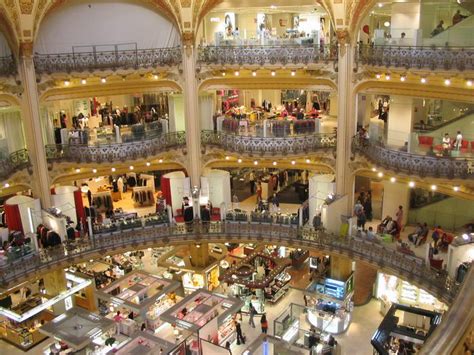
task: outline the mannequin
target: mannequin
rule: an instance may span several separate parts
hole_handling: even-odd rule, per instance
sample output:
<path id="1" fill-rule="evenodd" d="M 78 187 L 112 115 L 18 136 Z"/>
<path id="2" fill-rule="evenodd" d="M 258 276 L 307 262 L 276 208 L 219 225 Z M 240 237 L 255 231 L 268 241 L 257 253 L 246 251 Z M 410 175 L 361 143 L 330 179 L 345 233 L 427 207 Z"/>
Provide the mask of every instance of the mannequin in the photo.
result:
<path id="1" fill-rule="evenodd" d="M 121 177 L 119 177 L 117 181 L 118 191 L 121 194 L 124 190 L 123 191 L 124 185 L 123 178 Z"/>

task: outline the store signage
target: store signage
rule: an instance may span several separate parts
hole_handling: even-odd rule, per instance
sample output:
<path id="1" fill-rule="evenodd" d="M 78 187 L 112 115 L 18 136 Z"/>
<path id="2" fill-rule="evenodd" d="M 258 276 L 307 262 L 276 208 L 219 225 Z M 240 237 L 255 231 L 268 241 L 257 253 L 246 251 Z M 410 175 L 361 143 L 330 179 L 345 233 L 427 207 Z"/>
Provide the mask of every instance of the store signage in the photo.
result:
<path id="1" fill-rule="evenodd" d="M 181 320 L 176 320 L 176 324 L 182 328 L 187 329 L 191 328 L 192 326 L 193 325 L 189 323 Z"/>

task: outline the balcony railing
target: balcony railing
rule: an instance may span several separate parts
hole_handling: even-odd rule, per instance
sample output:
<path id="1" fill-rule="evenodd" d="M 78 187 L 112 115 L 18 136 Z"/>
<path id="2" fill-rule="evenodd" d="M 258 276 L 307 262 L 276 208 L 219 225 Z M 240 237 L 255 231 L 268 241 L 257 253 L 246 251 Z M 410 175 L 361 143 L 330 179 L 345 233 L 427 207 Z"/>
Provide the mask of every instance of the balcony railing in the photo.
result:
<path id="1" fill-rule="evenodd" d="M 352 141 L 352 153 L 358 152 L 362 154 L 367 158 L 377 165 L 396 172 L 402 172 L 409 175 L 417 175 L 421 177 L 428 176 L 438 178 L 446 178 L 450 179 L 459 178 L 465 179 L 467 178 L 474 179 L 474 159 L 469 159 L 446 157 L 436 157 L 420 155 L 391 149 L 384 146 L 383 143 L 378 143 L 371 141 L 361 140 L 359 136 L 355 136 Z"/>
<path id="2" fill-rule="evenodd" d="M 345 238 L 327 234 L 320 231 L 270 223 L 228 222 L 218 222 L 210 224 L 195 223 L 186 228 L 182 225 L 169 224 L 140 227 L 125 231 L 96 235 L 89 239 L 83 238 L 74 244 L 62 245 L 53 249 L 43 250 L 39 253 L 12 261 L 0 267 L 0 279 L 3 284 L 7 285 L 25 278 L 38 276 L 54 267 L 63 267 L 89 259 L 95 255 L 107 255 L 113 252 L 118 253 L 132 248 L 136 250 L 152 246 L 188 244 L 198 242 L 250 242 L 289 245 L 302 248 L 314 248 L 320 251 L 341 254 L 353 259 L 366 261 L 380 268 L 396 274 L 421 287 L 449 305 L 455 299 L 459 286 L 443 273 L 431 270 L 422 259 L 402 253 L 381 244 L 359 239 Z"/>
<path id="3" fill-rule="evenodd" d="M 0 76 L 12 76 L 16 74 L 17 72 L 17 67 L 15 59 L 13 55 L 9 56 L 6 56 L 0 57 Z"/>
<path id="4" fill-rule="evenodd" d="M 322 149 L 331 149 L 336 147 L 336 134 L 314 134 L 285 137 L 269 137 L 265 138 L 261 137 L 230 134 L 222 132 L 210 131 L 201 131 L 201 141 L 203 145 L 212 146 L 243 154 L 276 155 L 283 155 L 307 153 Z"/>
<path id="5" fill-rule="evenodd" d="M 253 45 L 231 46 L 203 46 L 199 47 L 198 62 L 203 64 L 226 65 L 236 64 L 241 65 L 245 64 L 252 65 L 279 64 L 296 64 L 326 63 L 337 61 L 338 54 L 337 50 L 337 46 L 329 45 L 297 45 L 287 44 L 285 45 Z"/>
<path id="6" fill-rule="evenodd" d="M 161 152 L 173 149 L 182 148 L 186 146 L 185 132 L 173 132 L 151 137 L 145 135 L 142 140 L 123 143 L 89 145 L 85 144 L 55 144 L 46 146 L 46 153 L 48 160 L 55 161 L 84 162 L 88 163 L 93 162 L 101 163 L 106 162 L 122 161 L 133 160 L 155 155 Z"/>
<path id="7" fill-rule="evenodd" d="M 0 178 L 4 179 L 9 177 L 13 173 L 19 170 L 30 166 L 30 163 L 27 149 L 22 149 L 12 153 L 4 159 L 0 159 Z"/>
<path id="8" fill-rule="evenodd" d="M 382 67 L 391 67 L 407 69 L 426 69 L 434 71 L 437 70 L 452 70 L 465 71 L 474 70 L 474 47 L 420 47 L 416 46 L 412 47 L 404 46 L 379 46 L 359 45 L 355 52 L 356 63 L 373 66 Z"/>
<path id="9" fill-rule="evenodd" d="M 172 47 L 170 48 L 142 49 L 130 50 L 97 51 L 89 52 L 50 54 L 35 54 L 34 59 L 36 72 L 40 74 L 60 72 L 79 72 L 110 69 L 110 70 L 125 69 L 137 69 L 179 65 L 182 61 L 181 47 Z"/>

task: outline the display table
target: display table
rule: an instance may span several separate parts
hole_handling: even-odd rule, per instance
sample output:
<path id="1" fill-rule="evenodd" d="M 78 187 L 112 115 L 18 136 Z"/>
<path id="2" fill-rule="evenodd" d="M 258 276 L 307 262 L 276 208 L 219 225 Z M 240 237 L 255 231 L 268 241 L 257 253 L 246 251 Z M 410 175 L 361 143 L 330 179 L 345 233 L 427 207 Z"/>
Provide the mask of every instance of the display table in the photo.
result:
<path id="1" fill-rule="evenodd" d="M 343 311 L 339 311 L 333 314 L 326 312 L 315 310 L 308 310 L 307 318 L 308 322 L 314 326 L 319 329 L 323 329 L 327 332 L 333 334 L 338 334 L 346 331 L 350 323 L 351 318 L 351 314 L 347 312 Z"/>

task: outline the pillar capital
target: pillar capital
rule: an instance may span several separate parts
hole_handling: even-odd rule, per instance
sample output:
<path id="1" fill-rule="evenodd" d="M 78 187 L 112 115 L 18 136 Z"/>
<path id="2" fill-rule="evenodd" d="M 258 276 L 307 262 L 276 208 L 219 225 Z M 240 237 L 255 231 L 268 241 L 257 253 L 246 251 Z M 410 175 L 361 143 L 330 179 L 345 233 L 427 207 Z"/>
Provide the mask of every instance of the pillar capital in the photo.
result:
<path id="1" fill-rule="evenodd" d="M 20 57 L 22 57 L 31 58 L 33 55 L 33 42 L 31 41 L 23 41 L 25 42 L 21 42 L 19 46 L 19 51 Z"/>

